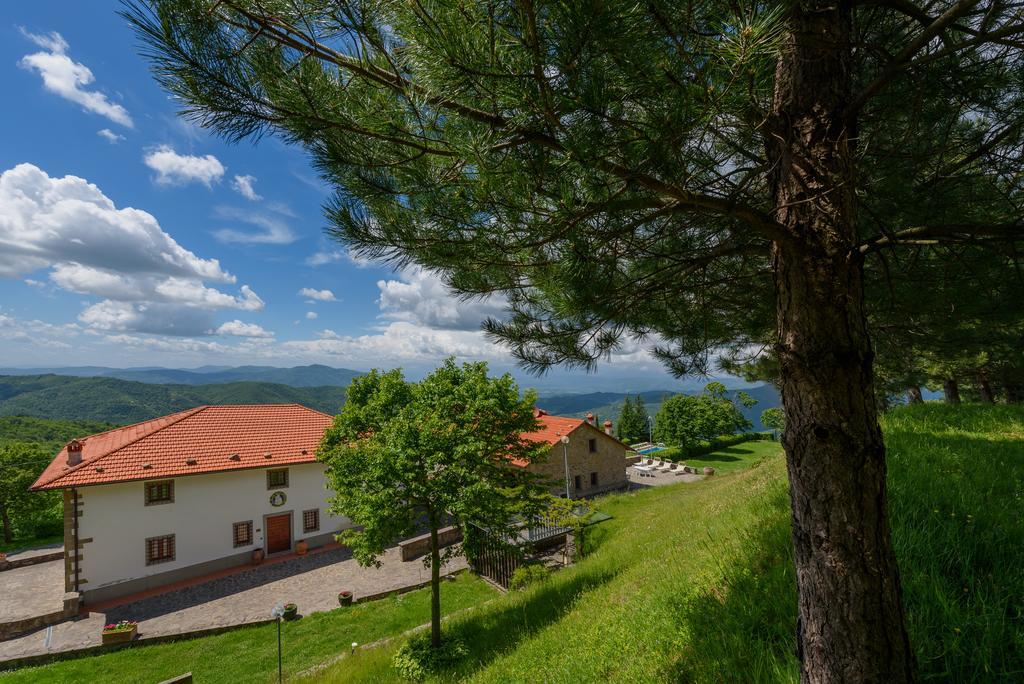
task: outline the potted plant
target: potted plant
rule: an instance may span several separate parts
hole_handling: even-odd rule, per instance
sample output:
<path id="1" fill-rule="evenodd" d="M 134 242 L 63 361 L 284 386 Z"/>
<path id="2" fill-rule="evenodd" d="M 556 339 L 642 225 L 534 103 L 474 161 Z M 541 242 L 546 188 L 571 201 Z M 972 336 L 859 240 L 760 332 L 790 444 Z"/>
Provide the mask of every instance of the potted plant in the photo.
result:
<path id="1" fill-rule="evenodd" d="M 284 606 L 284 612 L 283 616 L 284 620 L 290 621 L 295 619 L 297 615 L 297 605 L 294 603 L 286 603 Z"/>
<path id="2" fill-rule="evenodd" d="M 265 556 L 265 551 L 261 548 L 257 548 L 252 551 L 252 564 L 257 565 L 261 564 Z"/>
<path id="3" fill-rule="evenodd" d="M 306 554 L 308 550 L 308 545 L 307 541 L 303 539 L 298 541 L 295 548 L 296 554 L 301 556 Z"/>
<path id="4" fill-rule="evenodd" d="M 338 597 L 339 605 L 344 606 L 351 606 L 353 602 L 353 595 L 352 591 L 348 590 L 343 590 L 339 592 Z"/>
<path id="5" fill-rule="evenodd" d="M 101 637 L 103 645 L 128 642 L 133 640 L 137 635 L 137 630 L 138 624 L 136 621 L 122 620 L 120 622 L 104 625 Z"/>

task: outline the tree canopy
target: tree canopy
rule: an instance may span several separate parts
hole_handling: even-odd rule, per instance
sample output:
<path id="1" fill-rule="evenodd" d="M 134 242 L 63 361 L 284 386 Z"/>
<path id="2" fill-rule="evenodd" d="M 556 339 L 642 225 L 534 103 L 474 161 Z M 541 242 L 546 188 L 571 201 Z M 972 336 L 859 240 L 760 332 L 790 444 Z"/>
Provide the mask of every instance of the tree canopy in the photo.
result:
<path id="1" fill-rule="evenodd" d="M 619 439 L 630 443 L 644 440 L 648 435 L 648 415 L 641 396 L 637 395 L 632 398 L 627 395 L 623 401 L 623 407 L 618 417 L 617 434 Z"/>
<path id="2" fill-rule="evenodd" d="M 591 368 L 625 343 L 641 340 L 677 374 L 707 370 L 725 347 L 744 355 L 768 345 L 777 360 L 787 420 L 784 444 L 789 459 L 795 557 L 799 570 L 801 676 L 806 680 L 910 681 L 914 677 L 885 505 L 885 452 L 877 417 L 871 321 L 878 290 L 896 255 L 919 254 L 945 264 L 966 248 L 984 249 L 1015 265 L 1022 243 L 1021 181 L 1024 140 L 1024 25 L 1016 2 L 939 0 L 921 6 L 905 2 L 649 2 L 551 3 L 526 0 L 469 3 L 321 2 L 317 0 L 154 0 L 131 3 L 125 14 L 138 30 L 156 77 L 182 104 L 183 114 L 232 141 L 272 134 L 306 149 L 335 194 L 325 208 L 332 234 L 361 256 L 430 269 L 465 298 L 498 294 L 509 303 L 508 316 L 487 321 L 485 330 L 533 370 L 559 364 Z M 914 305 L 899 296 L 890 321 Z M 1004 267 L 999 273 L 1020 287 L 1021 273 Z"/>
<path id="3" fill-rule="evenodd" d="M 745 418 L 738 405 L 727 396 L 725 386 L 718 382 L 708 384 L 700 395 L 677 395 L 670 397 L 663 402 L 657 416 L 655 434 L 657 440 L 688 450 L 712 441 L 716 438 L 751 428 L 751 423 Z M 752 400 L 741 391 L 736 399 L 745 405 Z"/>
<path id="4" fill-rule="evenodd" d="M 460 524 L 471 522 L 500 536 L 517 523 L 535 519 L 548 503 L 537 477 L 511 462 L 538 462 L 547 456 L 548 445 L 524 440 L 521 435 L 537 429 L 532 392 L 521 397 L 511 376 L 488 377 L 486 363 L 457 365 L 450 359 L 420 382 L 407 382 L 399 369 L 381 373 L 375 370 L 352 380 L 346 403 L 324 436 L 317 457 L 328 465 L 327 478 L 333 493 L 331 509 L 357 526 L 340 535 L 361 564 L 379 563 L 379 557 L 389 546 L 426 528 L 431 533 L 431 555 L 427 558 L 432 570 L 432 621 L 435 646 L 440 643 L 439 569 L 454 547 L 440 551 L 436 532 L 450 519 Z"/>

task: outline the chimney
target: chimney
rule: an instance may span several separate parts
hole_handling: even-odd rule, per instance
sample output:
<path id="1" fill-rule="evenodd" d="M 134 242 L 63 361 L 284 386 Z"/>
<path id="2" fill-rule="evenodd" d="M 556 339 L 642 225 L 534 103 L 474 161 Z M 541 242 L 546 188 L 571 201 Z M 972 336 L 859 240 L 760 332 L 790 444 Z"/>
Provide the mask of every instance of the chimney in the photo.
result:
<path id="1" fill-rule="evenodd" d="M 78 465 L 82 462 L 82 457 L 83 443 L 75 438 L 66 444 L 67 456 L 67 465 L 70 467 Z"/>
<path id="2" fill-rule="evenodd" d="M 595 417 L 593 413 L 592 412 L 588 412 L 586 416 L 586 422 L 592 426 L 596 425 L 595 424 Z"/>
<path id="3" fill-rule="evenodd" d="M 605 433 L 610 436 L 613 434 L 612 429 L 613 425 L 612 420 L 606 419 L 603 424 Z"/>

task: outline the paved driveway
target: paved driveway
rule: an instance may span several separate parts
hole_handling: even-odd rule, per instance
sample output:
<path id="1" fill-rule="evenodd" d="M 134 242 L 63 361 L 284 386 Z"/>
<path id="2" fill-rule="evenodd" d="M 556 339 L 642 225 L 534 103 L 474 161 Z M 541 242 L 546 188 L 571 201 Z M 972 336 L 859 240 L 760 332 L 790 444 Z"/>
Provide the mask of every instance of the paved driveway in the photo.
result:
<path id="1" fill-rule="evenodd" d="M 91 613 L 88 618 L 70 621 L 11 640 L 0 642 L 0 660 L 49 652 L 67 650 L 98 644 L 103 624 L 123 619 L 138 620 L 140 636 L 176 634 L 199 629 L 239 624 L 267 618 L 276 603 L 294 602 L 304 614 L 337 608 L 337 593 L 343 589 L 352 590 L 357 601 L 361 596 L 413 586 L 430 580 L 430 572 L 419 559 L 407 562 L 401 562 L 397 547 L 388 550 L 381 559 L 382 568 L 363 568 L 358 565 L 347 548 L 342 547 L 251 569 L 244 572 L 162 594 L 110 609 L 104 614 Z M 446 574 L 465 567 L 465 560 L 457 557 L 442 570 Z M 63 595 L 63 574 L 56 579 Z"/>

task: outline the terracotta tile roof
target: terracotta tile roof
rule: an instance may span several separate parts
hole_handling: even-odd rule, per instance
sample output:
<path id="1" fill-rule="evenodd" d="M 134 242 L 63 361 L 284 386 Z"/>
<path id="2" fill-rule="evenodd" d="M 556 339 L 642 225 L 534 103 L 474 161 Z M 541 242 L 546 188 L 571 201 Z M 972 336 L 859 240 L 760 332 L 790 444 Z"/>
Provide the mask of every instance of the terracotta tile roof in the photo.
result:
<path id="1" fill-rule="evenodd" d="M 67 446 L 62 450 L 32 486 L 35 491 L 243 469 L 274 467 L 315 461 L 315 453 L 324 432 L 332 421 L 332 416 L 295 404 L 281 405 L 203 406 L 80 439 L 82 446 L 82 463 L 71 467 L 67 466 Z"/>
<path id="2" fill-rule="evenodd" d="M 554 446 L 558 444 L 563 435 L 569 435 L 581 427 L 586 426 L 606 438 L 622 444 L 623 448 L 628 448 L 618 440 L 593 426 L 581 419 L 551 415 L 542 409 L 536 408 L 534 414 L 541 426 L 538 430 L 522 435 L 523 439 L 530 441 L 544 443 Z M 528 461 L 521 459 L 511 459 L 510 463 L 518 467 L 525 467 L 529 465 Z"/>

